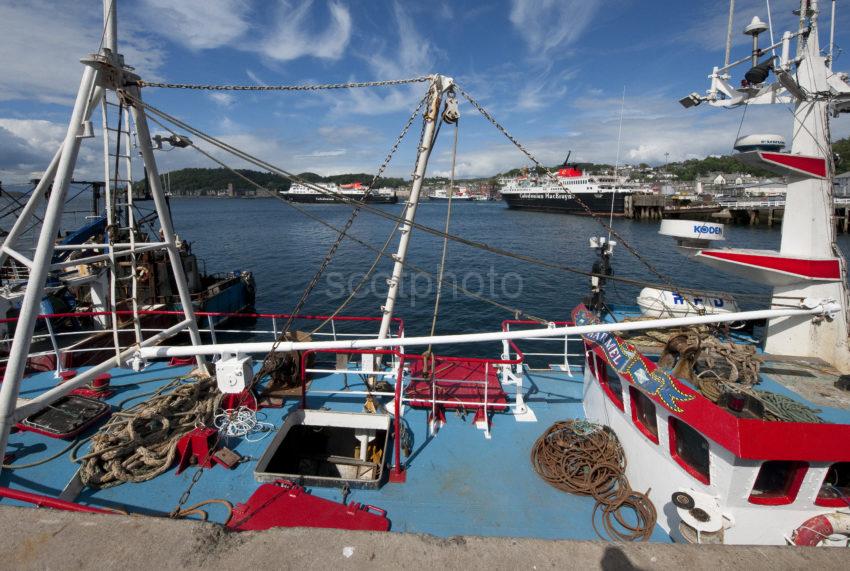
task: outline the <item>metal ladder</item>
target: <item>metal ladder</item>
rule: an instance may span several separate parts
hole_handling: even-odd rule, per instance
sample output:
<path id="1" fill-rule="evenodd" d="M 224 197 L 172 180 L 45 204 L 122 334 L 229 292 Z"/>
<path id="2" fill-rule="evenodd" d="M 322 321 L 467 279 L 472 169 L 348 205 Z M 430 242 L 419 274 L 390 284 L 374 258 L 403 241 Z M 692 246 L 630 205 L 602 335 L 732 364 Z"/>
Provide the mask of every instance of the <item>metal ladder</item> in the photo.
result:
<path id="1" fill-rule="evenodd" d="M 142 343 L 142 336 L 138 300 L 138 263 L 136 249 L 137 228 L 133 202 L 132 161 L 133 157 L 131 150 L 135 148 L 134 134 L 131 129 L 129 108 L 117 101 L 114 92 L 106 92 L 101 102 L 103 137 L 105 200 L 106 206 L 108 250 L 110 265 L 110 290 L 109 301 L 114 344 L 117 358 L 121 351 L 120 336 L 118 326 L 117 303 L 118 281 L 129 281 L 132 307 L 132 317 L 136 344 Z M 130 272 L 129 276 L 120 276 L 114 249 L 119 246 L 129 246 Z M 120 243 L 123 235 L 127 235 L 128 243 Z M 110 116 L 114 122 L 115 127 L 110 126 Z M 126 226 L 121 226 L 123 220 Z"/>

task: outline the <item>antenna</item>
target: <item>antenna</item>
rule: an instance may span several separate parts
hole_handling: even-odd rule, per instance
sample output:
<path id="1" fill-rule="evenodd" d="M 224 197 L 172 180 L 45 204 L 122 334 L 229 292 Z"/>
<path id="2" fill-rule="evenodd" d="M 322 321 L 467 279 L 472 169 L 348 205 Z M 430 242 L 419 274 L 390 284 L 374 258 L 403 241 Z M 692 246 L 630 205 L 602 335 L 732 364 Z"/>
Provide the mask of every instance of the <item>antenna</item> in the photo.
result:
<path id="1" fill-rule="evenodd" d="M 724 66 L 729 66 L 730 61 L 732 42 L 733 21 L 734 17 L 735 0 L 730 0 L 729 15 L 728 20 L 726 45 Z"/>

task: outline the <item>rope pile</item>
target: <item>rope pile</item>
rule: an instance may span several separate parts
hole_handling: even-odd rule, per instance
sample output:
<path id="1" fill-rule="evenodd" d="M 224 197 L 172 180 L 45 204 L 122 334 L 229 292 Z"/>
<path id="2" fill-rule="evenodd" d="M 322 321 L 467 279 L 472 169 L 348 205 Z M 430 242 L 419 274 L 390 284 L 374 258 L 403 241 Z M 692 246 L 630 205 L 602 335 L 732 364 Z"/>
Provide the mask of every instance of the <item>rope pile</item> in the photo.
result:
<path id="1" fill-rule="evenodd" d="M 748 396 L 758 401 L 763 409 L 758 415 L 762 419 L 772 421 L 819 423 L 824 421 L 817 415 L 821 411 L 774 392 L 754 388 L 760 381 L 759 375 L 762 359 L 756 352 L 756 346 L 723 341 L 711 334 L 710 328 L 702 326 L 664 330 L 648 330 L 628 339 L 632 343 L 646 345 L 663 345 L 664 349 L 658 362 L 659 367 L 669 370 L 673 376 L 692 382 L 703 395 L 714 403 L 718 403 L 724 395 L 729 393 Z"/>
<path id="2" fill-rule="evenodd" d="M 596 514 L 601 510 L 601 519 L 605 531 L 610 538 L 621 541 L 647 541 L 651 535 L 656 522 L 656 510 L 646 494 L 632 490 L 625 474 L 626 461 L 623 449 L 613 431 L 606 427 L 582 420 L 568 420 L 555 423 L 535 442 L 531 452 L 531 463 L 536 473 L 551 485 L 560 490 L 575 494 L 591 496 L 596 500 L 593 513 L 593 528 L 600 537 L 605 538 L 596 527 Z M 626 515 L 629 510 L 634 514 L 630 517 Z"/>
<path id="3" fill-rule="evenodd" d="M 179 384 L 173 391 L 160 394 L 125 411 L 118 412 L 92 437 L 90 452 L 79 458 L 81 463 L 80 477 L 84 485 L 95 488 L 105 488 L 128 482 L 140 482 L 149 480 L 168 470 L 175 460 L 177 442 L 183 436 L 198 426 L 209 424 L 212 420 L 221 395 L 216 389 L 216 380 L 210 377 L 184 384 Z"/>

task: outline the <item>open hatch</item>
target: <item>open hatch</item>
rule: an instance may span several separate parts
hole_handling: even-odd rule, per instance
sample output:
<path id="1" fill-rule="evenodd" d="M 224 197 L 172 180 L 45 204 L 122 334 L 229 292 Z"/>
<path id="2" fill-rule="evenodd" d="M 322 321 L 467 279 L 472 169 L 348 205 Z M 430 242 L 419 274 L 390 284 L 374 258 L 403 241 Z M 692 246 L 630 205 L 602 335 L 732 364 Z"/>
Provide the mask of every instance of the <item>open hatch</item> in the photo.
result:
<path id="1" fill-rule="evenodd" d="M 258 481 L 271 482 L 281 479 L 293 480 L 305 485 L 337 487 L 347 485 L 353 488 L 375 488 L 379 486 L 383 474 L 389 435 L 390 415 L 340 412 L 300 409 L 291 413 L 259 461 L 255 470 L 255 477 Z"/>

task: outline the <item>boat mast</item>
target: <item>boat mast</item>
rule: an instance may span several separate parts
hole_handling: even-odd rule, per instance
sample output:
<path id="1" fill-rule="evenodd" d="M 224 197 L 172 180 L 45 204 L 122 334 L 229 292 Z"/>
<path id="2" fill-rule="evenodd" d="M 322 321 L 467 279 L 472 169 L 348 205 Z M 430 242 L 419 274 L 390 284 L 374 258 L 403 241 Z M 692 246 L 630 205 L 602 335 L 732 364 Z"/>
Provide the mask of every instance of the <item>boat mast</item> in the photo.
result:
<path id="1" fill-rule="evenodd" d="M 818 34 L 819 0 L 801 0 L 797 33 L 785 32 L 781 41 L 766 48 L 759 48 L 758 36 L 769 28 L 756 17 L 743 31 L 754 38 L 752 56 L 713 69 L 708 95 L 693 93 L 679 101 L 684 107 L 692 107 L 705 101 L 714 106 L 729 108 L 753 104 L 795 104 L 790 154 L 760 150 L 742 152 L 736 156 L 742 161 L 786 176 L 788 181 L 780 247 L 778 252 L 725 249 L 698 248 L 692 253 L 698 261 L 773 287 L 772 307 L 780 307 L 806 299 L 835 300 L 843 309 L 831 319 L 813 319 L 795 316 L 775 317 L 768 322 L 765 350 L 775 354 L 822 358 L 844 372 L 850 372 L 850 349 L 848 345 L 848 304 L 846 284 L 847 273 L 846 262 L 836 244 L 832 200 L 834 169 L 829 132 L 828 113 L 850 112 L 850 87 L 845 76 L 831 72 L 829 58 L 821 55 Z M 732 68 L 753 62 L 739 88 L 730 83 Z M 759 65 L 758 58 L 769 53 L 781 46 L 781 57 L 770 56 Z M 791 54 L 791 41 L 797 39 L 796 55 Z M 767 81 L 772 72 L 777 81 Z"/>
<path id="2" fill-rule="evenodd" d="M 428 162 L 435 140 L 436 128 L 443 94 L 453 85 L 452 79 L 441 75 L 434 75 L 430 87 L 428 106 L 423 118 L 424 124 L 424 130 L 421 144 L 419 148 L 410 196 L 406 205 L 402 224 L 399 229 L 400 239 L 391 277 L 388 281 L 388 290 L 385 304 L 382 308 L 382 319 L 379 331 L 378 339 L 384 339 L 388 338 L 396 301 L 400 285 L 412 229 Z"/>
<path id="3" fill-rule="evenodd" d="M 63 144 L 22 214 L 32 215 L 42 192 L 53 178 L 53 187 L 48 201 L 35 252 L 31 260 L 13 250 L 14 243 L 8 238 L 2 250 L 28 266 L 30 272 L 0 392 L 0 457 L 4 456 L 11 427 L 32 411 L 24 406 L 17 408 L 20 384 L 24 374 L 49 271 L 83 261 L 104 261 L 116 255 L 112 241 L 108 246 L 111 253 L 57 264 L 52 263 L 56 236 L 59 230 L 67 193 L 73 174 L 82 139 L 88 137 L 91 130 L 88 121 L 93 109 L 104 95 L 104 90 L 127 91 L 134 97 L 139 98 L 138 78 L 123 65 L 123 57 L 117 53 L 117 0 L 103 0 L 104 30 L 102 50 L 82 60 L 84 70 Z M 140 106 L 133 108 L 140 149 L 148 171 L 163 235 L 161 246 L 168 252 L 185 320 L 166 331 L 170 336 L 188 329 L 193 346 L 201 343 L 191 298 L 171 222 L 159 182 L 144 111 Z M 88 382 L 96 375 L 111 367 L 126 365 L 118 358 L 111 358 L 43 394 L 45 406 Z M 145 346 L 166 338 L 162 333 L 137 344 Z M 132 247 L 120 251 L 120 255 L 135 253 Z M 204 356 L 196 356 L 199 367 L 205 364 Z M 125 349 L 118 357 L 132 354 Z M 114 263 L 109 271 L 116 272 Z"/>

